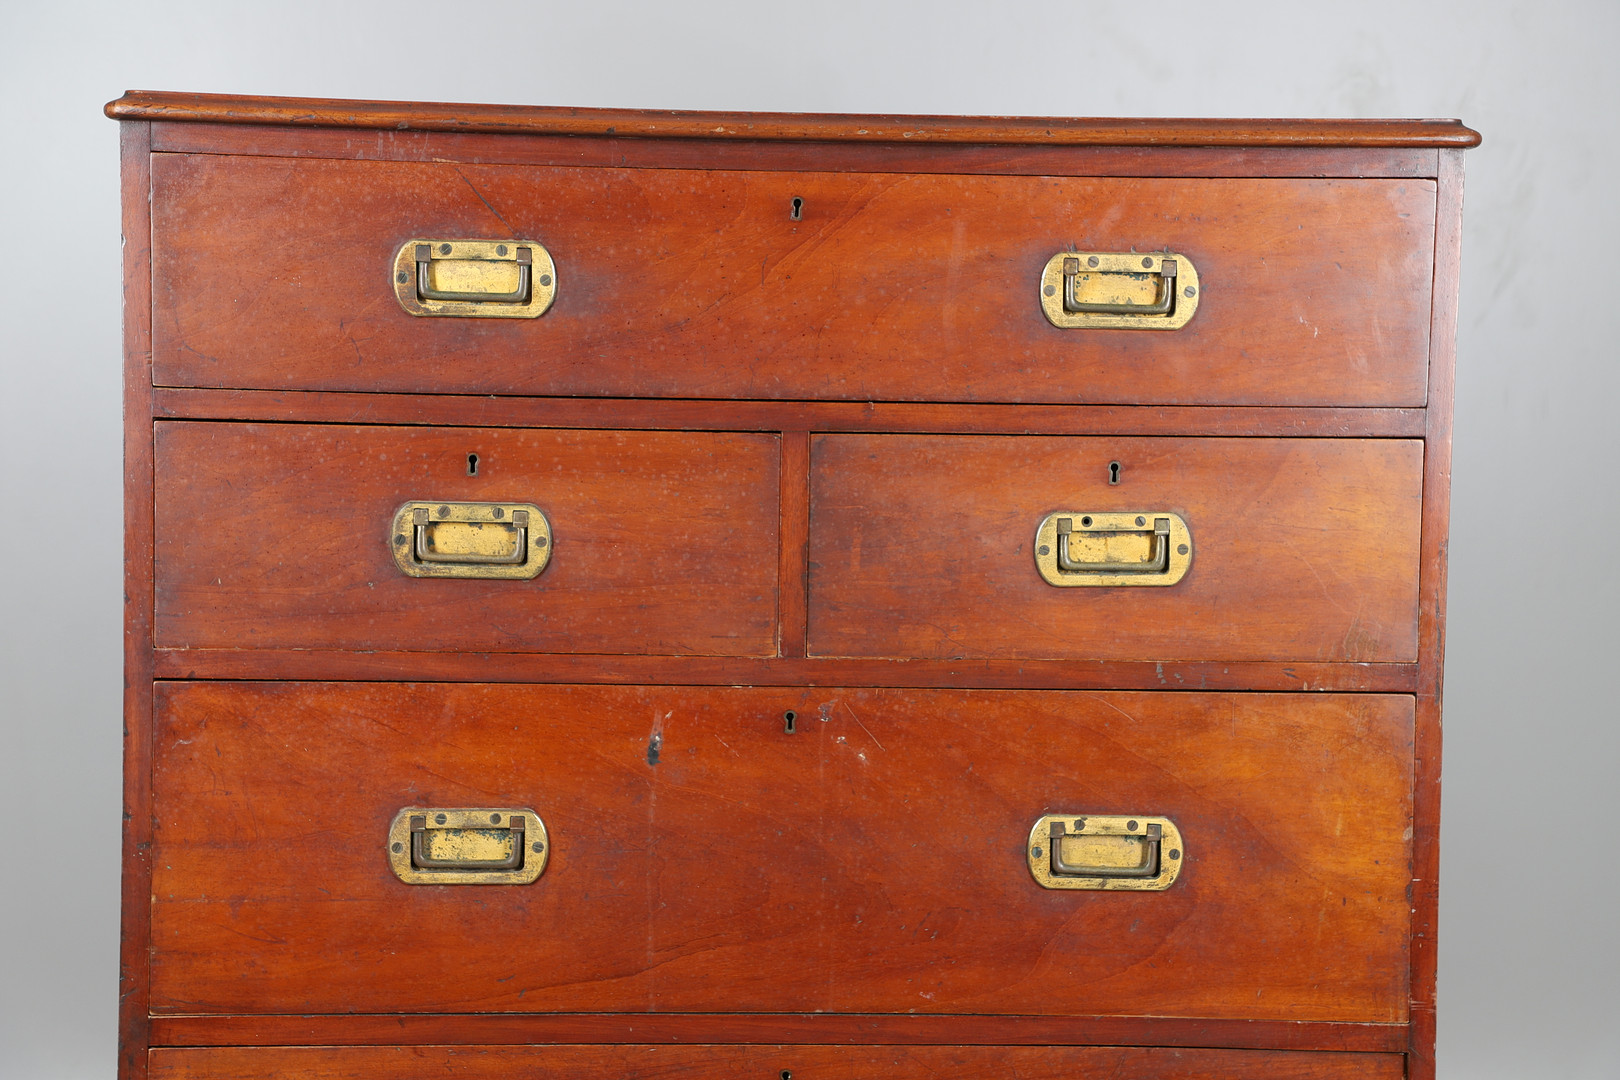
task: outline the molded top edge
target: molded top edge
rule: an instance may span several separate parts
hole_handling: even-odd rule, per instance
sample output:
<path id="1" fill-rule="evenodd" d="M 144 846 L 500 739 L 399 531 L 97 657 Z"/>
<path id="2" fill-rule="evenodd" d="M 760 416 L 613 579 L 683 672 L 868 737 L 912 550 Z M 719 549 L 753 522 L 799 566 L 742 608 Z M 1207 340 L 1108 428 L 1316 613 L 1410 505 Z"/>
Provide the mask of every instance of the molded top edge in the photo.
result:
<path id="1" fill-rule="evenodd" d="M 130 91 L 104 108 L 107 116 L 120 120 L 174 121 L 456 132 L 542 134 L 599 137 L 905 143 L 956 143 L 1094 146 L 1460 148 L 1477 147 L 1482 137 L 1455 119 L 1168 119 L 904 116 L 839 114 L 751 113 L 361 101 Z"/>

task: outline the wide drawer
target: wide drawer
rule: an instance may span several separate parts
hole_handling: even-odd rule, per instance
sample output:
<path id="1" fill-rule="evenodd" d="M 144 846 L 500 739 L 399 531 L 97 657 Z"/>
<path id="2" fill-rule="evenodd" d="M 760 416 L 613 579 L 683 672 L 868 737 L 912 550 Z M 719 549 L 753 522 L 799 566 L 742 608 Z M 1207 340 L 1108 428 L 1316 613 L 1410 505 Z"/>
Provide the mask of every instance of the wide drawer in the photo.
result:
<path id="1" fill-rule="evenodd" d="M 172 386 L 716 398 L 1413 406 L 1426 402 L 1436 201 L 1433 181 L 1410 179 L 1103 178 L 572 168 L 157 154 L 153 159 L 153 377 Z M 536 240 L 555 260 L 555 303 L 538 319 L 413 317 L 394 296 L 395 255 L 409 240 Z M 1181 330 L 1056 329 L 1041 312 L 1042 271 L 1050 258 L 1074 250 L 1108 254 L 1170 250 L 1195 266 L 1201 285 L 1196 314 Z"/>
<path id="2" fill-rule="evenodd" d="M 1413 703 L 1406 696 L 680 688 L 461 684 L 161 683 L 155 687 L 151 1003 L 155 1013 L 534 1012 L 795 1012 L 1160 1016 L 1403 1023 L 1407 1014 Z M 550 854 L 531 885 L 406 884 L 389 865 L 390 824 L 404 807 L 525 809 L 543 822 Z M 1030 830 L 1046 814 L 1118 815 L 1171 821 L 1183 840 L 1179 877 L 1164 891 L 1045 889 L 1031 873 Z"/>
<path id="3" fill-rule="evenodd" d="M 537 430 L 162 422 L 156 424 L 154 634 L 158 647 L 534 651 L 579 653 L 765 655 L 775 652 L 779 451 L 776 437 L 752 434 Z M 549 543 L 545 568 L 531 579 L 408 577 L 395 550 L 411 551 L 415 526 L 395 519 L 412 502 L 423 502 L 437 531 L 438 506 L 529 504 L 542 515 L 551 535 L 543 539 L 538 517 L 528 529 L 530 544 Z"/>
<path id="4" fill-rule="evenodd" d="M 1413 440 L 986 437 L 825 434 L 812 443 L 808 649 L 821 656 L 1410 662 L 1416 659 L 1423 445 Z M 1057 513 L 1077 529 L 1093 515 L 1138 515 L 1148 529 L 1174 514 L 1188 530 L 1185 575 L 1168 586 L 1131 585 L 1124 576 L 1100 587 L 1055 587 L 1038 569 L 1038 526 Z"/>
<path id="5" fill-rule="evenodd" d="M 427 1075 L 482 1080 L 506 1080 L 513 1075 L 578 1077 L 582 1080 L 635 1080 L 640 1077 L 811 1080 L 933 1080 L 946 1075 L 1013 1080 L 1314 1080 L 1400 1080 L 1404 1075 L 1404 1057 L 1398 1054 L 1281 1052 L 1132 1047 L 719 1045 L 627 1045 L 469 1046 L 192 1048 L 151 1050 L 149 1076 L 154 1080 L 274 1080 L 292 1076 L 314 1080 L 390 1080 Z"/>

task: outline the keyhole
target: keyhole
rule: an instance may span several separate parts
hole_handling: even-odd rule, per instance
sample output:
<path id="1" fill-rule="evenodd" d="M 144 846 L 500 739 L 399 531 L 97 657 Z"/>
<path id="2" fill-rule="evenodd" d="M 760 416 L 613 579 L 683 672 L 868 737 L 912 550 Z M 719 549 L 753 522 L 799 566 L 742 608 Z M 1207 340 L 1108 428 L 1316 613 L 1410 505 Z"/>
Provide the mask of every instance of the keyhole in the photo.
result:
<path id="1" fill-rule="evenodd" d="M 479 459 L 477 453 L 469 453 L 467 457 L 467 473 L 470 477 L 478 475 Z"/>
<path id="2" fill-rule="evenodd" d="M 1120 481 L 1121 464 L 1117 461 L 1109 462 L 1109 483 L 1116 486 Z"/>
<path id="3" fill-rule="evenodd" d="M 796 713 L 791 710 L 784 712 L 784 732 L 788 734 L 792 734 L 796 732 Z"/>
<path id="4" fill-rule="evenodd" d="M 803 198 L 798 197 L 794 197 L 791 202 L 790 220 L 797 221 L 802 219 Z"/>

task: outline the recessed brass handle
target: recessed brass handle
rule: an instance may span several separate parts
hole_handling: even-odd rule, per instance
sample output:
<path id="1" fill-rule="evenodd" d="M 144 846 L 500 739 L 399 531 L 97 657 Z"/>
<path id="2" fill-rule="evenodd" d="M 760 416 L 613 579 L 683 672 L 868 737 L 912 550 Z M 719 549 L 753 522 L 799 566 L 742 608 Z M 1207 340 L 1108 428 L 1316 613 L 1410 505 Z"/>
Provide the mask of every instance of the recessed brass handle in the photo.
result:
<path id="1" fill-rule="evenodd" d="M 412 509 L 412 515 L 415 557 L 419 562 L 453 565 L 504 566 L 521 565 L 527 561 L 529 547 L 528 536 L 529 513 L 525 510 L 510 511 L 510 527 L 513 539 L 512 550 L 509 554 L 492 554 L 474 551 L 441 552 L 430 542 L 431 512 L 428 508 L 419 506 Z"/>
<path id="2" fill-rule="evenodd" d="M 492 318 L 534 318 L 548 310 L 556 294 L 556 267 L 546 247 L 532 240 L 418 239 L 408 241 L 397 251 L 393 266 L 393 283 L 397 301 L 411 315 Z"/>
<path id="3" fill-rule="evenodd" d="M 1067 252 L 1052 256 L 1043 270 L 1041 281 L 1041 306 L 1049 322 L 1060 328 L 1137 329 L 1177 329 L 1187 324 L 1197 309 L 1200 292 L 1197 270 L 1184 255 L 1165 252 L 1159 254 L 1087 252 Z"/>
<path id="4" fill-rule="evenodd" d="M 1153 546 L 1151 556 L 1146 560 L 1116 561 L 1085 561 L 1072 558 L 1071 538 L 1075 535 L 1072 517 L 1059 517 L 1055 521 L 1057 566 L 1064 572 L 1085 572 L 1095 574 L 1136 573 L 1164 574 L 1169 568 L 1169 518 L 1155 516 L 1152 527 Z M 1094 519 L 1083 516 L 1082 521 L 1089 525 Z M 1142 531 L 1138 526 L 1133 532 Z"/>
<path id="5" fill-rule="evenodd" d="M 1036 566 L 1043 579 L 1054 586 L 1162 586 L 1175 584 L 1188 572 L 1192 551 L 1190 531 L 1181 516 L 1166 512 L 1086 512 L 1062 511 L 1048 515 L 1037 529 L 1034 545 Z"/>
<path id="6" fill-rule="evenodd" d="M 406 807 L 397 814 L 389 828 L 388 855 L 391 870 L 407 884 L 526 884 L 541 876 L 549 856 L 549 838 L 543 822 L 531 808 L 448 808 Z"/>
<path id="7" fill-rule="evenodd" d="M 1180 831 L 1168 818 L 1152 817 L 1045 815 L 1031 829 L 1028 852 L 1029 867 L 1037 883 L 1048 889 L 1163 891 L 1174 883 L 1186 858 Z"/>
<path id="8" fill-rule="evenodd" d="M 410 821 L 412 865 L 418 869 L 443 870 L 511 870 L 520 868 L 524 864 L 525 851 L 526 817 L 520 814 L 512 815 L 507 819 L 506 829 L 509 835 L 510 853 L 503 857 L 481 858 L 456 855 L 449 857 L 439 857 L 429 853 L 427 815 L 411 815 Z M 494 814 L 498 820 L 502 815 Z"/>
<path id="9" fill-rule="evenodd" d="M 1169 314 L 1174 306 L 1178 260 L 1167 258 L 1162 260 L 1159 267 L 1158 296 L 1152 304 L 1136 305 L 1131 302 L 1083 302 L 1076 297 L 1076 286 L 1081 274 L 1081 262 L 1079 257 L 1067 257 L 1063 259 L 1064 310 L 1069 313 L 1085 313 L 1152 316 Z"/>
<path id="10" fill-rule="evenodd" d="M 532 258 L 532 251 L 527 245 L 515 248 L 515 260 L 518 272 L 518 283 L 515 289 L 507 293 L 484 291 L 449 291 L 435 288 L 430 280 L 434 246 L 428 244 L 419 244 L 414 246 L 417 272 L 417 293 L 419 298 L 428 300 L 491 303 L 522 303 L 527 299 L 530 289 Z"/>
<path id="11" fill-rule="evenodd" d="M 549 524 L 544 514 L 532 504 L 483 503 L 440 503 L 424 500 L 404 504 L 394 513 L 391 536 L 397 566 L 408 576 L 519 579 L 536 577 L 548 563 L 552 546 Z"/>

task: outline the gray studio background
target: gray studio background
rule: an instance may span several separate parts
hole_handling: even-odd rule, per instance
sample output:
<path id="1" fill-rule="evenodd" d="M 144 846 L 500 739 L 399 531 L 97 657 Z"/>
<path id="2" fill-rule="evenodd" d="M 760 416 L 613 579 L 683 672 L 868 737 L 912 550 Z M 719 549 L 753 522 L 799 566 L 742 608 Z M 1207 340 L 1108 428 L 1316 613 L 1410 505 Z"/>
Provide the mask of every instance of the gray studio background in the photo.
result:
<path id="1" fill-rule="evenodd" d="M 0 189 L 0 566 L 0 1077 L 111 1077 L 114 1069 L 120 785 L 120 281 L 116 127 L 99 109 L 126 88 L 513 103 L 765 110 L 1172 116 L 1459 116 L 1485 134 L 1485 146 L 1468 154 L 1457 392 L 1446 725 L 1439 1011 L 1442 1078 L 1620 1078 L 1620 932 L 1611 834 L 1620 820 L 1620 744 L 1610 666 L 1620 641 L 1614 531 L 1620 527 L 1616 270 L 1620 2 L 1141 3 L 641 3 L 210 2 L 0 3 Z"/>

